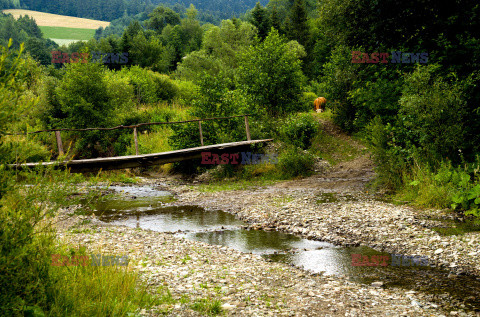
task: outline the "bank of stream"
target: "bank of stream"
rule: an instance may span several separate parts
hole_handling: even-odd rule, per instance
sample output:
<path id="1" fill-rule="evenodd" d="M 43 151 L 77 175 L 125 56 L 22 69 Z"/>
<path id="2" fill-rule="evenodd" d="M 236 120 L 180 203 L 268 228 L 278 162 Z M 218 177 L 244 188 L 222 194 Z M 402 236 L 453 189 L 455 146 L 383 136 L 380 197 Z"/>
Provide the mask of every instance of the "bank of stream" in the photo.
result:
<path id="1" fill-rule="evenodd" d="M 124 225 L 130 227 L 170 233 L 187 239 L 204 242 L 213 245 L 227 246 L 246 253 L 259 254 L 268 261 L 282 262 L 302 269 L 314 274 L 335 275 L 343 275 L 358 283 L 372 284 L 387 288 L 399 287 L 432 295 L 432 299 L 445 308 L 451 310 L 460 308 L 466 311 L 480 311 L 480 281 L 475 277 L 470 276 L 452 275 L 448 271 L 429 265 L 428 260 L 414 264 L 412 261 L 396 261 L 392 264 L 392 255 L 366 247 L 345 247 L 326 242 L 312 240 L 273 230 L 254 230 L 246 223 L 238 219 L 232 214 L 219 210 L 206 210 L 196 205 L 172 205 L 174 199 L 169 192 L 156 190 L 147 186 L 112 186 L 110 190 L 123 193 L 95 204 L 95 213 L 99 220 L 115 225 Z M 352 260 L 360 255 L 369 260 L 383 256 L 388 257 L 387 265 L 353 265 Z M 327 202 L 336 198 L 327 196 L 322 198 Z"/>

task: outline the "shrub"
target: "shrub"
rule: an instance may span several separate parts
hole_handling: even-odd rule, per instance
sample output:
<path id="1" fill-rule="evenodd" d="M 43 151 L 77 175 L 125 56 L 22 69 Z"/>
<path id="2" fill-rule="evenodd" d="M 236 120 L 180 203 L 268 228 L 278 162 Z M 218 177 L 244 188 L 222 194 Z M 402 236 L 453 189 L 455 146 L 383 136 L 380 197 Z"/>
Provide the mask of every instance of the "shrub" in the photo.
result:
<path id="1" fill-rule="evenodd" d="M 154 80 L 156 87 L 156 94 L 159 100 L 171 101 L 172 100 L 176 97 L 179 92 L 179 88 L 176 86 L 175 82 L 170 79 L 167 75 L 159 74 L 155 74 Z"/>
<path id="2" fill-rule="evenodd" d="M 399 106 L 398 102 L 401 95 L 403 80 L 397 78 L 396 73 L 389 71 L 384 67 L 379 70 L 375 70 L 371 75 L 364 74 L 367 78 L 359 84 L 359 88 L 350 91 L 348 99 L 352 104 L 356 112 L 353 125 L 355 131 L 361 131 L 366 127 L 375 116 L 379 116 L 384 123 L 390 122 L 391 123 L 395 121 Z"/>
<path id="3" fill-rule="evenodd" d="M 242 58 L 238 70 L 237 87 L 245 92 L 248 97 L 256 104 L 273 116 L 294 112 L 299 110 L 302 88 L 305 82 L 305 77 L 301 69 L 301 62 L 300 58 L 304 57 L 304 52 L 303 47 L 296 42 L 286 42 L 285 38 L 279 34 L 276 30 L 272 30 L 264 41 L 252 47 L 242 54 Z"/>
<path id="4" fill-rule="evenodd" d="M 174 82 L 178 89 L 177 94 L 175 100 L 179 103 L 185 106 L 189 106 L 191 105 L 193 101 L 197 99 L 199 95 L 198 86 L 193 83 L 194 82 L 188 81 L 178 80 L 174 80 Z"/>
<path id="5" fill-rule="evenodd" d="M 300 176 L 310 176 L 313 172 L 313 168 L 315 161 L 314 156 L 306 151 L 303 151 L 293 146 L 290 146 L 280 154 L 278 159 L 277 168 L 282 178 L 286 179 L 295 177 Z"/>
<path id="6" fill-rule="evenodd" d="M 310 113 L 296 113 L 298 114 L 293 114 L 288 117 L 284 121 L 279 129 L 280 136 L 283 141 L 296 146 L 302 149 L 306 149 L 310 147 L 312 143 L 312 139 L 319 130 L 319 123 L 315 119 Z"/>
<path id="7" fill-rule="evenodd" d="M 330 101 L 329 104 L 332 109 L 335 123 L 348 132 L 354 131 L 354 122 L 357 111 L 356 107 L 348 97 L 348 92 L 354 88 L 354 84 L 358 79 L 358 64 L 351 63 L 351 53 L 352 49 L 348 47 L 338 45 L 331 53 L 331 57 L 329 61 L 323 65 L 323 75 L 321 84 L 319 85 L 325 93 L 325 98 Z"/>
<path id="8" fill-rule="evenodd" d="M 311 111 L 313 108 L 314 110 L 314 100 L 319 96 L 313 92 L 303 92 L 301 100 L 302 106 L 302 111 Z"/>
<path id="9" fill-rule="evenodd" d="M 373 159 L 376 164 L 377 179 L 376 180 L 377 185 L 382 185 L 391 190 L 399 189 L 402 184 L 402 176 L 408 165 L 407 162 L 412 156 L 406 153 L 407 151 L 397 144 L 392 137 L 395 129 L 392 125 L 388 123 L 384 125 L 380 117 L 376 117 L 366 128 L 366 139 L 369 144 L 370 149 L 373 155 Z"/>
<path id="10" fill-rule="evenodd" d="M 17 136 L 9 139 L 1 145 L 8 149 L 2 157 L 2 161 L 10 163 L 17 162 L 21 163 L 24 162 L 29 162 L 48 161 L 51 156 L 51 152 L 47 149 L 48 148 L 35 140 L 36 139 L 28 138 L 28 139 L 24 136 Z"/>
<path id="11" fill-rule="evenodd" d="M 452 81 L 447 81 L 434 74 L 438 66 L 430 65 L 417 68 L 412 74 L 406 76 L 405 84 L 400 101 L 400 107 L 398 119 L 396 137 L 402 143 L 405 149 L 417 148 L 423 161 L 433 166 L 447 157 L 455 163 L 460 162 L 459 150 L 464 149 L 465 143 L 463 122 L 465 117 L 465 101 L 460 82 Z"/>
<path id="12" fill-rule="evenodd" d="M 47 170 L 34 173 L 20 173 L 31 186 L 21 186 L 12 182 L 5 182 L 10 185 L 4 189 L 3 194 L 0 200 L 0 311 L 5 314 L 11 316 L 21 315 L 25 309 L 39 310 L 47 308 L 52 300 L 54 281 L 50 276 L 51 260 L 55 235 L 51 221 L 60 203 L 66 203 L 65 197 L 72 192 L 71 182 L 75 179 L 68 176 L 68 172 L 51 171 Z M 0 179 L 8 178 L 13 179 L 13 175 L 0 166 Z"/>
<path id="13" fill-rule="evenodd" d="M 464 212 L 466 215 L 471 214 L 480 219 L 480 157 L 476 157 L 478 162 L 467 164 L 462 168 L 452 166 L 451 162 L 443 162 L 435 173 L 427 166 L 416 165 L 412 173 L 404 176 L 404 185 L 397 194 L 400 199 L 411 201 L 417 205 L 439 208 L 450 208 Z"/>

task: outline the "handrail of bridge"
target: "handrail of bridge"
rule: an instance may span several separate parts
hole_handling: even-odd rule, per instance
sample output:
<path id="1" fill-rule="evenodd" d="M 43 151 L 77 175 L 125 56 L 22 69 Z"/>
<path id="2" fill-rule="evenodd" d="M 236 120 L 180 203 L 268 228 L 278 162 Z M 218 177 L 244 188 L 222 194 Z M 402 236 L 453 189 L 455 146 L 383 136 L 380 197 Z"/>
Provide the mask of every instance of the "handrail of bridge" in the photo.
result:
<path id="1" fill-rule="evenodd" d="M 45 132 L 55 132 L 58 150 L 60 155 L 64 155 L 63 145 L 60 133 L 62 131 L 85 131 L 100 130 L 104 131 L 108 130 L 125 129 L 134 129 L 134 139 L 135 145 L 136 155 L 138 155 L 138 145 L 137 128 L 143 126 L 153 125 L 174 124 L 180 123 L 199 122 L 199 129 L 201 145 L 204 145 L 202 128 L 201 123 L 202 121 L 217 120 L 227 119 L 240 117 L 244 117 L 245 121 L 245 126 L 246 130 L 247 140 L 250 141 L 251 139 L 248 120 L 248 116 L 251 116 L 251 114 L 243 114 L 245 115 L 240 115 L 225 117 L 216 117 L 172 122 L 155 122 L 141 123 L 134 125 L 130 125 L 126 126 L 122 125 L 108 128 L 85 128 L 77 129 L 67 128 L 51 129 L 34 131 L 30 132 L 20 133 L 7 133 L 4 135 L 24 135 L 40 133 Z"/>

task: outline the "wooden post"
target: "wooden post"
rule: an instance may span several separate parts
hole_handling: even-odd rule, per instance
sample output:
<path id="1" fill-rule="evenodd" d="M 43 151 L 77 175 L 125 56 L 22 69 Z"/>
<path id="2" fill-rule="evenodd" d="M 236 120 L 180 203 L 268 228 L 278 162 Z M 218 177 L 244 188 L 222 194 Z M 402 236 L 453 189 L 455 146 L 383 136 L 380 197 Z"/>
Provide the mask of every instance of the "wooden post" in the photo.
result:
<path id="1" fill-rule="evenodd" d="M 136 126 L 135 128 L 134 126 L 134 139 L 135 147 L 136 155 L 139 155 L 138 146 L 137 130 Z"/>
<path id="2" fill-rule="evenodd" d="M 245 116 L 245 123 L 247 138 L 248 141 L 252 140 L 251 139 L 250 133 L 248 120 L 248 116 Z"/>
<path id="3" fill-rule="evenodd" d="M 204 146 L 203 135 L 201 121 L 199 121 L 199 127 L 200 137 L 201 145 Z"/>
<path id="4" fill-rule="evenodd" d="M 57 144 L 59 155 L 64 155 L 64 153 L 62 141 L 60 131 L 55 131 L 55 133 Z"/>

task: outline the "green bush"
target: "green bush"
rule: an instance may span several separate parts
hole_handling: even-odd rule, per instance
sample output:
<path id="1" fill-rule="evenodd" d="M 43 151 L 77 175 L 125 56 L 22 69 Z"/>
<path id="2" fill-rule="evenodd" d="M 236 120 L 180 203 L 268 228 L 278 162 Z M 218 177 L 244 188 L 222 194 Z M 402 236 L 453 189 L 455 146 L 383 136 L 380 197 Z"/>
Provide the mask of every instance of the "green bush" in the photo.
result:
<path id="1" fill-rule="evenodd" d="M 318 133 L 320 124 L 315 119 L 311 113 L 297 113 L 291 115 L 284 120 L 279 129 L 280 136 L 283 141 L 287 143 L 292 144 L 302 149 L 306 149 L 311 146 L 313 137 Z"/>
<path id="2" fill-rule="evenodd" d="M 310 176 L 313 172 L 313 168 L 315 160 L 313 155 L 305 151 L 303 151 L 293 146 L 289 146 L 285 150 L 281 152 L 278 158 L 277 169 L 279 172 L 281 177 L 287 179 L 299 176 Z"/>
<path id="3" fill-rule="evenodd" d="M 382 185 L 391 190 L 399 189 L 402 185 L 402 180 L 403 174 L 406 170 L 411 157 L 406 150 L 396 143 L 392 136 L 395 131 L 395 127 L 388 123 L 384 125 L 380 117 L 376 117 L 366 128 L 366 141 L 368 142 L 372 156 L 376 166 L 377 177 L 375 181 L 377 185 Z"/>
<path id="4" fill-rule="evenodd" d="M 313 92 L 303 92 L 301 100 L 302 106 L 302 111 L 310 111 L 314 109 L 314 100 L 319 97 Z"/>
<path id="5" fill-rule="evenodd" d="M 323 65 L 323 75 L 321 84 L 319 85 L 325 93 L 325 98 L 330 101 L 329 105 L 332 109 L 333 113 L 333 117 L 336 124 L 346 131 L 351 132 L 355 130 L 354 122 L 357 111 L 355 105 L 349 97 L 349 92 L 355 88 L 355 84 L 359 77 L 359 64 L 355 64 L 351 62 L 351 54 L 352 48 L 339 45 L 331 52 L 331 57 L 329 61 Z"/>
<path id="6" fill-rule="evenodd" d="M 123 68 L 119 73 L 128 79 L 130 84 L 134 87 L 134 91 L 135 97 L 137 103 L 156 103 L 159 99 L 157 93 L 158 88 L 158 84 L 155 80 L 155 73 L 137 66 L 134 66 L 130 68 Z"/>
<path id="7" fill-rule="evenodd" d="M 177 93 L 176 98 L 175 98 L 177 102 L 185 106 L 191 106 L 192 102 L 198 98 L 199 96 L 199 87 L 192 82 L 190 81 L 176 80 L 172 81 L 174 82 L 178 89 Z"/>
<path id="8" fill-rule="evenodd" d="M 175 82 L 170 79 L 167 75 L 160 74 L 156 74 L 156 76 L 154 76 L 154 80 L 156 87 L 156 94 L 159 100 L 171 101 L 172 100 L 176 97 L 179 92 L 179 88 L 176 86 Z"/>
<path id="9" fill-rule="evenodd" d="M 26 162 L 30 162 L 49 161 L 51 154 L 48 148 L 39 142 L 31 138 L 26 139 L 23 135 L 14 139 L 10 139 L 3 144 L 6 153 L 2 157 L 2 161 L 10 163 L 17 162 L 21 163 Z"/>
<path id="10" fill-rule="evenodd" d="M 463 212 L 467 215 L 471 214 L 480 219 L 480 156 L 475 163 L 466 164 L 463 168 L 452 166 L 451 162 L 443 162 L 435 173 L 427 166 L 420 167 L 418 164 L 410 174 L 405 173 L 404 178 L 404 186 L 398 191 L 397 195 L 400 199 L 410 201 L 417 205 L 438 208 L 450 208 Z"/>
<path id="11" fill-rule="evenodd" d="M 4 189 L 0 202 L 0 311 L 6 315 L 11 316 L 23 315 L 23 310 L 45 310 L 51 305 L 55 281 L 50 277 L 51 261 L 51 255 L 53 251 L 55 235 L 52 220 L 59 206 L 66 203 L 65 197 L 72 192 L 72 183 L 75 179 L 66 172 L 45 170 L 32 173 L 20 173 L 26 183 L 33 185 L 27 187 L 14 182 L 8 182 L 9 186 Z M 5 170 L 2 165 L 0 169 L 0 179 L 9 178 L 14 178 L 11 172 Z"/>
<path id="12" fill-rule="evenodd" d="M 406 76 L 405 83 L 400 101 L 400 107 L 395 137 L 400 141 L 405 149 L 416 149 L 421 159 L 428 164 L 433 166 L 447 157 L 455 163 L 460 163 L 460 154 L 459 150 L 463 150 L 467 141 L 464 136 L 464 129 L 463 122 L 466 115 L 465 108 L 465 97 L 462 90 L 462 83 L 455 80 L 446 80 L 436 74 L 437 64 L 427 66 L 420 66 L 411 74 Z"/>
<path id="13" fill-rule="evenodd" d="M 371 121 L 375 116 L 379 116 L 384 123 L 390 122 L 394 122 L 399 108 L 399 99 L 401 95 L 401 91 L 403 86 L 403 82 L 401 78 L 399 79 L 397 75 L 386 67 L 381 67 L 383 68 L 372 70 L 369 75 L 366 71 L 360 73 L 366 78 L 361 83 L 357 84 L 359 87 L 350 91 L 348 99 L 352 104 L 356 112 L 353 122 L 354 131 L 362 131 Z"/>

